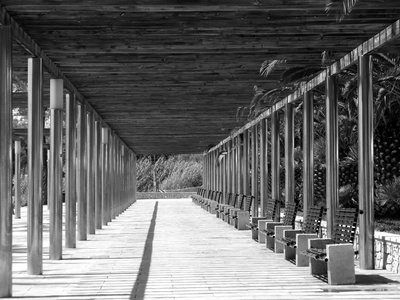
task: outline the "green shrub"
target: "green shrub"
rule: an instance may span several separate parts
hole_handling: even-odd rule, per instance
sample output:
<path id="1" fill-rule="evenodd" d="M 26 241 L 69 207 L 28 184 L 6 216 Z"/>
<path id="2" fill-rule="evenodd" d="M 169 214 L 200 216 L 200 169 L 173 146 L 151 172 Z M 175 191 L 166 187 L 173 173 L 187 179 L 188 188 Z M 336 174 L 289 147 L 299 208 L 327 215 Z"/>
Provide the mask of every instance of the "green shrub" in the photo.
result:
<path id="1" fill-rule="evenodd" d="M 377 188 L 377 195 L 375 199 L 375 216 L 379 218 L 380 217 L 391 217 L 398 218 L 400 215 L 400 177 L 396 177 L 394 180 L 388 183 Z"/>

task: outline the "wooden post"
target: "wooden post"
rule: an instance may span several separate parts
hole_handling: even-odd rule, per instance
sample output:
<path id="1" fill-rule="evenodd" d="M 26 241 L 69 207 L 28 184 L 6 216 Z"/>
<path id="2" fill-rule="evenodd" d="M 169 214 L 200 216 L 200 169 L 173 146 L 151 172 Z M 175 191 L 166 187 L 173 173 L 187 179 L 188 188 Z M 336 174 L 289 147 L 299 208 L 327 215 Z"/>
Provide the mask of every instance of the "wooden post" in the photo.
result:
<path id="1" fill-rule="evenodd" d="M 14 171 L 15 169 L 14 192 L 15 216 L 16 220 L 21 218 L 21 197 L 20 193 L 21 187 L 21 177 L 20 179 L 21 173 L 20 171 L 21 167 L 21 142 L 20 140 L 16 140 L 14 144 L 15 162 Z"/>
<path id="2" fill-rule="evenodd" d="M 294 168 L 294 121 L 293 104 L 287 103 L 285 113 L 285 202 L 286 204 L 294 202 L 295 183 Z"/>
<path id="3" fill-rule="evenodd" d="M 258 204 L 259 198 L 258 193 L 259 195 L 258 188 L 258 130 L 258 126 L 257 124 L 252 127 L 251 136 L 251 149 L 252 153 L 251 158 L 252 159 L 251 164 L 251 178 L 252 196 L 254 196 L 254 200 L 252 204 L 252 216 L 254 217 L 258 217 L 259 209 Z"/>
<path id="4" fill-rule="evenodd" d="M 50 107 L 51 111 L 50 140 L 50 153 L 51 157 L 50 164 L 50 192 L 49 199 L 51 203 L 50 212 L 50 243 L 49 256 L 51 260 L 60 260 L 62 256 L 62 191 L 61 187 L 62 181 L 62 125 L 63 91 L 63 79 L 51 79 L 50 84 Z"/>
<path id="5" fill-rule="evenodd" d="M 250 193 L 250 186 L 249 165 L 249 144 L 250 146 L 249 139 L 249 131 L 245 129 L 243 136 L 242 160 L 243 184 L 243 194 L 245 195 L 249 195 Z"/>
<path id="6" fill-rule="evenodd" d="M 11 158 L 12 150 L 12 32 L 11 27 L 5 26 L 0 26 L 0 139 L 1 143 L 0 152 L 0 163 L 1 167 L 0 180 L 0 239 L 1 243 L 0 252 L 0 297 L 12 297 L 12 193 L 12 186 L 11 182 L 12 166 Z"/>
<path id="7" fill-rule="evenodd" d="M 279 118 L 280 120 L 279 112 L 273 111 L 271 118 L 271 195 L 273 199 L 281 200 L 280 185 L 280 154 L 279 123 Z M 280 213 L 276 213 L 275 221 L 280 221 Z M 279 212 L 281 209 L 276 210 Z"/>
<path id="8" fill-rule="evenodd" d="M 103 127 L 102 130 L 102 154 L 101 152 L 102 160 L 102 179 L 101 177 L 102 182 L 101 187 L 102 185 L 102 213 L 103 211 L 102 220 L 102 225 L 106 226 L 108 222 L 108 200 L 109 202 L 107 185 L 108 181 L 108 161 L 107 163 L 108 155 L 108 128 Z"/>
<path id="9" fill-rule="evenodd" d="M 95 183 L 95 192 L 96 212 L 96 229 L 102 229 L 102 204 L 101 181 L 101 171 L 102 173 L 101 166 L 102 166 L 101 161 L 101 127 L 100 123 L 97 119 L 95 122 L 95 138 L 94 149 L 95 147 L 94 155 L 95 155 L 94 159 L 95 163 L 94 167 Z"/>
<path id="10" fill-rule="evenodd" d="M 372 79 L 373 69 L 373 65 L 371 56 L 365 55 L 359 58 L 358 73 L 359 78 L 358 85 L 359 104 L 358 109 L 358 119 L 359 159 L 358 177 L 359 185 L 359 208 L 362 213 L 359 218 L 359 239 L 360 261 L 360 269 L 375 269 L 374 261 L 375 257 L 374 252 L 374 174 L 373 137 L 373 83 Z"/>
<path id="11" fill-rule="evenodd" d="M 232 192 L 232 172 L 233 174 L 232 165 L 232 140 L 229 140 L 227 144 L 227 148 L 226 165 L 226 178 L 227 182 L 226 187 L 226 191 L 223 199 L 223 203 L 226 204 L 227 202 L 228 194 Z"/>
<path id="12" fill-rule="evenodd" d="M 268 199 L 268 159 L 267 155 L 268 151 L 267 130 L 268 122 L 267 124 L 267 119 L 262 119 L 260 123 L 260 180 L 260 195 L 261 199 L 260 204 L 261 205 L 260 210 L 261 217 L 265 217 L 267 203 Z"/>
<path id="13" fill-rule="evenodd" d="M 338 133 L 338 96 L 336 79 L 333 75 L 326 78 L 326 154 L 326 190 L 327 216 L 327 233 L 328 237 L 333 237 L 333 225 L 335 221 L 334 218 L 336 209 L 339 203 L 338 190 L 339 188 L 338 183 L 339 153 L 338 149 L 339 145 L 338 142 L 339 138 Z"/>
<path id="14" fill-rule="evenodd" d="M 87 208 L 88 215 L 87 216 L 87 234 L 95 234 L 95 200 L 94 189 L 95 185 L 94 178 L 94 123 L 94 117 L 92 113 L 88 113 L 86 123 L 87 121 L 87 135 L 86 139 L 87 147 L 86 156 L 87 166 L 86 170 L 87 174 L 86 186 Z"/>
<path id="15" fill-rule="evenodd" d="M 308 210 L 314 203 L 314 157 L 313 153 L 314 135 L 314 124 L 313 126 L 314 119 L 313 108 L 313 96 L 312 92 L 307 92 L 304 94 L 303 111 L 303 206 L 304 218 Z"/>
<path id="16" fill-rule="evenodd" d="M 238 136 L 237 153 L 237 163 L 238 185 L 238 189 L 237 193 L 239 194 L 243 194 L 244 192 L 244 174 L 243 167 L 244 163 L 243 162 L 243 158 L 244 154 L 243 153 L 244 135 L 242 134 Z"/>
<path id="17" fill-rule="evenodd" d="M 76 192 L 77 194 L 76 185 L 76 100 L 74 94 L 67 94 L 66 97 L 66 163 L 65 186 L 65 210 L 66 208 L 65 216 L 65 248 L 76 248 Z"/>
<path id="18" fill-rule="evenodd" d="M 85 105 L 82 103 L 79 107 L 78 114 L 77 154 L 77 181 L 76 185 L 77 191 L 78 215 L 78 240 L 82 241 L 87 240 L 87 211 L 86 188 L 86 126 L 86 119 L 87 114 Z"/>

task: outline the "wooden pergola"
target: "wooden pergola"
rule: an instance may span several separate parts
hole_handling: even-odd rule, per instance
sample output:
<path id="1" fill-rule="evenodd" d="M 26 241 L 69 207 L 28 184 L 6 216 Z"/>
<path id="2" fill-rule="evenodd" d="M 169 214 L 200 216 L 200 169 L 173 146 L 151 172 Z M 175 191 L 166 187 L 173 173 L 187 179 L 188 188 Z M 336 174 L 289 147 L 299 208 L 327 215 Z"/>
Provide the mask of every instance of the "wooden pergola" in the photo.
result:
<path id="1" fill-rule="evenodd" d="M 360 108 L 360 171 L 361 201 L 360 244 L 365 245 L 360 254 L 362 268 L 373 268 L 373 216 L 372 203 L 373 199 L 371 107 L 368 54 L 394 44 L 398 41 L 400 8 L 397 1 L 364 0 L 358 3 L 350 14 L 340 22 L 325 13 L 325 1 L 315 0 L 229 0 L 204 1 L 154 0 L 104 0 L 98 1 L 0 0 L 0 139 L 2 143 L 0 151 L 1 174 L 0 181 L 0 297 L 10 297 L 12 288 L 11 255 L 12 240 L 11 225 L 11 193 L 12 107 L 29 107 L 28 137 L 30 189 L 29 204 L 28 273 L 41 275 L 41 208 L 41 178 L 43 142 L 43 108 L 50 108 L 52 113 L 51 138 L 51 244 L 50 259 L 62 259 L 61 202 L 61 163 L 59 159 L 62 146 L 62 119 L 65 110 L 66 160 L 66 247 L 75 247 L 76 240 L 85 239 L 135 201 L 135 154 L 199 153 L 205 151 L 205 187 L 247 194 L 250 180 L 248 165 L 249 134 L 254 137 L 260 132 L 261 141 L 253 138 L 252 145 L 260 145 L 260 152 L 252 146 L 252 159 L 260 158 L 262 167 L 259 174 L 252 172 L 251 177 L 254 196 L 259 176 L 266 182 L 266 159 L 272 162 L 272 197 L 279 197 L 279 170 L 278 125 L 279 111 L 285 111 L 286 145 L 286 201 L 293 201 L 293 167 L 293 102 L 304 98 L 305 153 L 304 192 L 312 205 L 312 112 L 312 90 L 320 84 L 327 84 L 327 107 L 329 112 L 327 145 L 332 159 L 328 163 L 328 233 L 337 200 L 337 121 L 335 75 L 352 64 L 359 62 L 360 77 Z M 283 70 L 277 70 L 266 79 L 258 75 L 259 64 L 265 60 L 287 60 L 287 67 L 321 65 L 321 54 L 326 51 L 335 62 L 319 75 L 248 124 L 236 121 L 236 109 L 249 104 L 255 84 L 268 90 L 277 87 Z M 28 83 L 28 93 L 12 94 L 12 74 Z M 266 156 L 266 122 L 271 122 L 272 158 Z M 229 150 L 219 169 L 215 163 L 221 150 Z M 261 185 L 261 203 L 268 197 L 266 189 Z M 78 205 L 78 217 L 73 213 Z M 259 212 L 255 204 L 253 213 Z"/>

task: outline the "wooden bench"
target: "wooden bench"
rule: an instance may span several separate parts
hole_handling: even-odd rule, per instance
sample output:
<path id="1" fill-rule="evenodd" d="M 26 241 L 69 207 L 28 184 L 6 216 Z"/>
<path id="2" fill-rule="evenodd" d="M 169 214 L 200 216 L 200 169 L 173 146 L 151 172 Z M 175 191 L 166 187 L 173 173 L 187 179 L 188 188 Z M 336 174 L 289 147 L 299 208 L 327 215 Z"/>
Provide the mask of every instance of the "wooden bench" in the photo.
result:
<path id="1" fill-rule="evenodd" d="M 265 235 L 265 241 L 266 247 L 278 253 L 283 253 L 283 244 L 276 243 L 276 239 L 279 239 L 283 237 L 283 230 L 293 229 L 295 224 L 295 220 L 297 213 L 299 204 L 297 200 L 296 202 L 291 202 L 286 204 L 284 217 L 283 218 L 283 222 L 265 222 L 265 229 L 261 230 L 260 229 L 260 233 Z"/>
<path id="2" fill-rule="evenodd" d="M 225 208 L 225 214 L 226 212 L 225 219 L 225 220 L 228 224 L 233 225 L 232 221 L 232 217 L 236 211 L 238 211 L 242 210 L 245 196 L 242 194 L 237 194 L 237 199 L 235 203 L 235 206 Z"/>
<path id="3" fill-rule="evenodd" d="M 206 205 L 206 210 L 212 214 L 214 214 L 216 213 L 215 208 L 220 201 L 221 201 L 222 197 L 222 192 L 216 191 L 214 194 L 213 198 L 209 200 L 207 204 Z"/>
<path id="4" fill-rule="evenodd" d="M 300 267 L 309 265 L 309 258 L 300 253 L 308 248 L 308 240 L 312 238 L 318 238 L 322 219 L 325 209 L 324 207 L 314 206 L 307 211 L 306 218 L 303 223 L 302 230 L 284 230 L 282 238 L 276 239 L 277 243 L 283 244 L 284 248 L 284 258 L 289 261 L 295 261 L 296 266 Z"/>
<path id="5" fill-rule="evenodd" d="M 323 276 L 327 276 L 328 284 L 332 285 L 351 284 L 355 284 L 354 255 L 358 253 L 354 250 L 353 245 L 355 237 L 359 212 L 356 208 L 350 209 L 336 209 L 334 220 L 333 237 L 330 239 L 310 239 L 308 243 L 308 249 L 300 253 L 309 257 L 310 269 L 311 275 Z"/>
<path id="6" fill-rule="evenodd" d="M 237 208 L 240 203 L 239 203 L 242 198 L 243 200 L 243 195 L 238 194 L 234 194 L 233 197 L 232 205 L 224 207 L 224 211 L 222 214 L 222 218 L 225 222 L 229 223 L 230 210 L 233 209 Z"/>
<path id="7" fill-rule="evenodd" d="M 265 224 L 267 221 L 270 222 L 274 221 L 279 205 L 279 200 L 277 199 L 268 198 L 266 205 L 265 216 L 261 217 L 253 217 L 250 219 L 250 223 L 246 226 L 250 229 L 251 229 L 252 239 L 260 243 L 265 243 L 265 235 L 259 233 L 259 228 L 265 228 Z"/>
<path id="8" fill-rule="evenodd" d="M 232 193 L 228 193 L 227 198 L 227 199 L 226 203 L 220 203 L 216 205 L 215 209 L 216 213 L 216 217 L 222 219 L 222 215 L 224 211 L 224 207 L 226 206 L 230 206 L 233 198 L 231 197 L 233 196 Z"/>
<path id="9" fill-rule="evenodd" d="M 247 225 L 248 225 L 250 217 L 251 209 L 252 204 L 254 200 L 254 196 L 248 195 L 243 197 L 243 204 L 241 209 L 239 210 L 232 210 L 230 220 L 230 225 L 234 226 L 236 229 L 240 230 L 244 230 L 248 229 Z"/>
<path id="10" fill-rule="evenodd" d="M 206 190 L 202 188 L 198 188 L 197 190 L 197 194 L 196 195 L 192 195 L 191 198 L 192 198 L 192 202 L 198 205 L 199 205 L 199 202 L 202 197 L 203 199 L 204 194 L 206 191 Z"/>
<path id="11" fill-rule="evenodd" d="M 214 197 L 214 195 L 215 191 L 213 190 L 209 190 L 209 192 L 207 196 L 208 197 L 204 197 L 201 202 L 201 207 L 206 210 L 208 203 L 208 201 Z"/>

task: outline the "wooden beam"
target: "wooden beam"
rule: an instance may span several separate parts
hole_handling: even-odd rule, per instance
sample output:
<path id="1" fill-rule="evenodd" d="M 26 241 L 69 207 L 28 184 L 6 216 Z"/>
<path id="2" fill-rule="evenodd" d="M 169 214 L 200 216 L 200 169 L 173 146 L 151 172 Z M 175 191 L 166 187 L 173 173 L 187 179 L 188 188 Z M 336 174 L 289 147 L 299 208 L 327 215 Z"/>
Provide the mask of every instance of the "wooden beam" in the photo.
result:
<path id="1" fill-rule="evenodd" d="M 291 103 L 297 101 L 304 93 L 312 90 L 321 84 L 325 83 L 327 76 L 337 74 L 357 62 L 359 57 L 377 50 L 389 43 L 399 39 L 400 35 L 400 20 L 398 20 L 365 42 L 361 44 L 349 53 L 328 67 L 323 71 L 306 83 L 302 84 L 297 90 L 274 105 L 274 106 L 267 110 L 255 119 L 249 122 L 208 151 L 211 151 L 224 144 L 229 140 L 242 133 L 261 121 L 263 119 L 271 116 L 272 113 L 285 107 L 286 103 Z"/>

